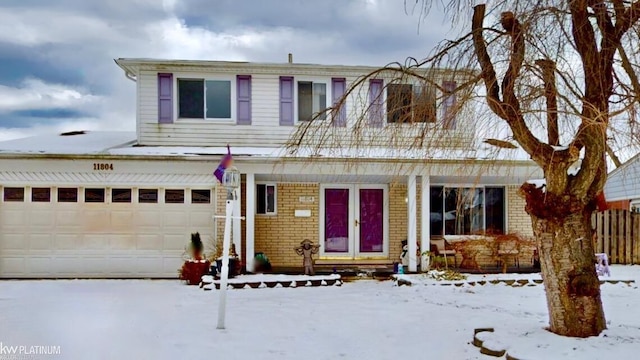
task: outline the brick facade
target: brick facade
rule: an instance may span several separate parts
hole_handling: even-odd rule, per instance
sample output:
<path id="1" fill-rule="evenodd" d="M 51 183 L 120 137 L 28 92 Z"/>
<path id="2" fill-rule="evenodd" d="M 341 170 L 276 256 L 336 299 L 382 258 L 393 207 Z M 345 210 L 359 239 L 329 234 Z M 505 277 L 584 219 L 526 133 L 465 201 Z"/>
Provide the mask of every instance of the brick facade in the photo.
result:
<path id="1" fill-rule="evenodd" d="M 320 185 L 316 183 L 278 183 L 277 188 L 277 213 L 273 215 L 255 215 L 255 253 L 262 252 L 266 254 L 274 266 L 287 268 L 301 266 L 302 260 L 293 250 L 303 239 L 309 239 L 315 243 L 319 242 L 320 190 Z M 389 203 L 389 260 L 398 261 L 402 250 L 401 241 L 407 238 L 407 184 L 396 182 L 388 185 Z M 528 237 L 532 236 L 531 220 L 524 210 L 524 200 L 517 194 L 519 186 L 506 186 L 507 215 L 508 233 L 517 233 Z M 417 213 L 417 242 L 420 243 L 421 231 L 421 188 L 418 182 L 416 203 Z M 217 208 L 217 214 L 223 214 L 226 195 L 226 191 L 222 189 L 218 191 Z M 222 239 L 224 228 L 224 219 L 217 219 L 217 237 Z M 245 240 L 246 226 L 243 220 L 242 225 L 242 253 L 244 259 L 246 245 Z M 311 217 L 295 217 L 294 212 L 297 210 L 311 210 Z M 242 214 L 245 215 L 245 187 L 243 183 L 242 194 Z M 300 197 L 313 197 L 314 202 L 300 202 Z M 493 260 L 487 258 L 481 259 L 481 265 L 490 264 Z M 520 261 L 529 259 L 531 255 L 527 252 Z M 458 253 L 458 264 L 462 258 Z"/>

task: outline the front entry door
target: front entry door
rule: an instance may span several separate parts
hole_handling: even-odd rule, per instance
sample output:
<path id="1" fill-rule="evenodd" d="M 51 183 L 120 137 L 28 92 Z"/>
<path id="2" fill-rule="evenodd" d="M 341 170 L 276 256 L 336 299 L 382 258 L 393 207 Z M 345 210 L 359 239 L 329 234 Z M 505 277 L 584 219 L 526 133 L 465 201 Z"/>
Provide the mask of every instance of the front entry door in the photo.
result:
<path id="1" fill-rule="evenodd" d="M 321 204 L 320 231 L 321 255 L 325 257 L 363 258 L 370 257 L 388 257 L 388 194 L 386 185 L 331 185 L 321 185 Z"/>

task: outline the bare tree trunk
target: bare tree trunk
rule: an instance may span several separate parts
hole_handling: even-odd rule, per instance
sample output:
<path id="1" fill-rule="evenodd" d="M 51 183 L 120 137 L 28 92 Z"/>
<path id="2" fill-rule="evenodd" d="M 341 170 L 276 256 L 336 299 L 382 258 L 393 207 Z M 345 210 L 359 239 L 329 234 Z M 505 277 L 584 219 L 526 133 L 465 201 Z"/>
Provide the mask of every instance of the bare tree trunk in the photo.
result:
<path id="1" fill-rule="evenodd" d="M 595 271 L 595 262 L 593 245 L 591 241 L 591 229 L 590 212 L 582 208 L 582 212 L 575 212 L 562 219 L 542 219 L 531 214 L 535 237 L 540 254 L 542 277 L 545 285 L 547 302 L 550 319 L 550 331 L 560 335 L 575 337 L 596 336 L 607 327 L 601 300 L 599 280 Z"/>

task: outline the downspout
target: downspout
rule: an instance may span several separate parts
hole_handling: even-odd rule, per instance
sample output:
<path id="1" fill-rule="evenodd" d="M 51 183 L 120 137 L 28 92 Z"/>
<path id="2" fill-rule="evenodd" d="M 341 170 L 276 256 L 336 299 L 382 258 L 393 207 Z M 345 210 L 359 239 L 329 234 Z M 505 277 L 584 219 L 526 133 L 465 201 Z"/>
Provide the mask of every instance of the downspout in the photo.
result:
<path id="1" fill-rule="evenodd" d="M 127 78 L 128 79 L 134 82 L 137 82 L 137 79 L 135 75 L 127 71 L 125 71 L 125 75 Z"/>

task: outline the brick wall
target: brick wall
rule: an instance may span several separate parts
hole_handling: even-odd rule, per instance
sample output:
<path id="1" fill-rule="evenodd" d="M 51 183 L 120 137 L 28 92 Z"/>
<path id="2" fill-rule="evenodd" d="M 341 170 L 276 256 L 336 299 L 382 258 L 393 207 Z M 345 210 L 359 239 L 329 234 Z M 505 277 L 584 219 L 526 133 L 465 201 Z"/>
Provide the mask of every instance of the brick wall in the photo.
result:
<path id="1" fill-rule="evenodd" d="M 511 185 L 506 187 L 507 199 L 507 213 L 508 233 L 518 233 L 525 237 L 529 237 L 533 236 L 532 224 L 530 216 L 525 211 L 525 199 L 518 195 L 519 185 Z"/>
<path id="2" fill-rule="evenodd" d="M 280 267 L 302 266 L 302 258 L 296 254 L 294 250 L 304 239 L 308 239 L 317 244 L 319 237 L 319 184 L 298 184 L 282 183 L 277 185 L 277 215 L 256 215 L 255 222 L 255 252 L 262 252 L 266 254 L 272 265 Z M 311 217 L 294 217 L 295 209 L 302 210 L 311 210 Z M 315 198 L 313 203 L 301 203 L 298 199 L 302 196 Z M 318 255 L 313 257 L 317 259 Z"/>

